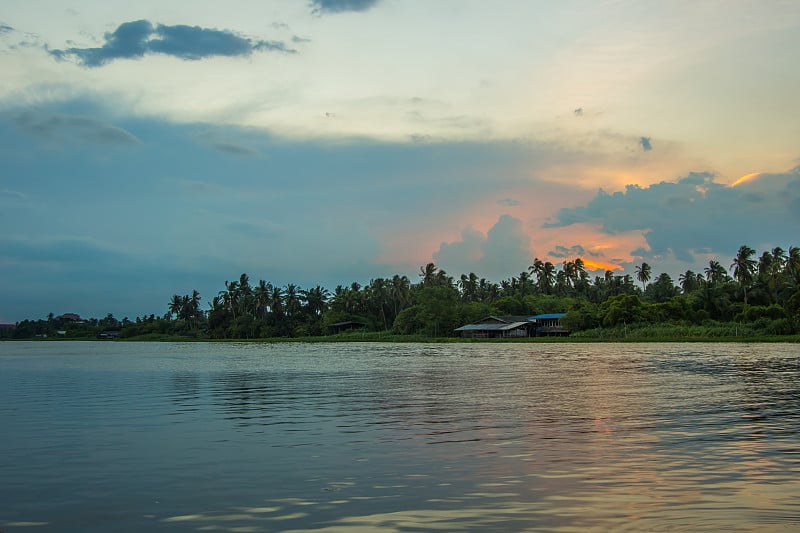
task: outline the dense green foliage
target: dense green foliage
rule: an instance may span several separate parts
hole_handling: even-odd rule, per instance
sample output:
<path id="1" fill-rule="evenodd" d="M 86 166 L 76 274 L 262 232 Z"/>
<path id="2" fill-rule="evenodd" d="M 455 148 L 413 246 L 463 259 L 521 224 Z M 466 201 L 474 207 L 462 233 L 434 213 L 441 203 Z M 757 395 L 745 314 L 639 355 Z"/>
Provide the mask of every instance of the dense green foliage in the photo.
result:
<path id="1" fill-rule="evenodd" d="M 516 276 L 496 284 L 469 272 L 455 279 L 432 263 L 421 267 L 417 283 L 402 275 L 373 279 L 366 285 L 337 286 L 332 293 L 319 285 L 306 290 L 292 284 L 281 287 L 262 280 L 252 285 L 247 274 L 224 284 L 224 289 L 212 297 L 207 310 L 202 310 L 200 294 L 172 295 L 165 315 L 118 320 L 110 315 L 100 320 L 75 321 L 75 317 L 49 315 L 48 320 L 26 320 L 2 334 L 14 338 L 51 337 L 82 338 L 102 336 L 109 338 L 185 338 L 236 339 L 313 337 L 355 329 L 363 336 L 374 333 L 436 337 L 454 336 L 453 329 L 490 315 L 528 315 L 566 311 L 563 322 L 576 338 L 621 338 L 632 335 L 640 338 L 770 336 L 800 333 L 800 248 L 766 250 L 757 260 L 753 249 L 742 245 L 728 270 L 713 259 L 701 274 L 688 270 L 679 276 L 677 285 L 667 273 L 652 277 L 652 267 L 645 262 L 636 268 L 637 285 L 632 277 L 608 271 L 592 280 L 580 258 L 557 265 L 536 259 L 530 267 Z"/>

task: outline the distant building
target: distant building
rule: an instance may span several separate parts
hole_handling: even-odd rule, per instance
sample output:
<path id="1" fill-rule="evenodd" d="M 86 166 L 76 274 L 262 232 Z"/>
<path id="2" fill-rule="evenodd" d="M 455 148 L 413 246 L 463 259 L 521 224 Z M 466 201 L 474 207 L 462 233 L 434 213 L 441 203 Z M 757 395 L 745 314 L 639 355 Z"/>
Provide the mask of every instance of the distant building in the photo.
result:
<path id="1" fill-rule="evenodd" d="M 348 331 L 364 328 L 366 324 L 360 322 L 354 321 L 345 321 L 327 325 L 330 330 L 331 334 L 336 334 Z"/>
<path id="2" fill-rule="evenodd" d="M 536 315 L 529 318 L 535 325 L 536 336 L 567 336 L 570 332 L 562 326 L 561 321 L 565 314 L 566 313 L 553 313 L 547 314 Z"/>
<path id="3" fill-rule="evenodd" d="M 534 326 L 527 317 L 521 316 L 489 316 L 476 322 L 459 327 L 455 331 L 459 333 L 462 337 L 473 338 L 498 338 L 521 337 L 530 337 Z"/>
<path id="4" fill-rule="evenodd" d="M 462 326 L 453 330 L 466 338 L 513 338 L 543 336 L 565 336 L 569 334 L 568 330 L 562 327 L 560 322 L 565 313 L 555 313 L 530 316 L 489 316 L 476 322 Z"/>

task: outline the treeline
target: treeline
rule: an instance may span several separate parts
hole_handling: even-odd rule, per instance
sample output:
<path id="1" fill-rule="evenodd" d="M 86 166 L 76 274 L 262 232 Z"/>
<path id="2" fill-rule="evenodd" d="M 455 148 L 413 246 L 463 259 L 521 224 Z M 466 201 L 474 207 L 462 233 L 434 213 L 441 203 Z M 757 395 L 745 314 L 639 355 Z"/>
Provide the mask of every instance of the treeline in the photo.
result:
<path id="1" fill-rule="evenodd" d="M 495 283 L 472 273 L 452 277 L 432 263 L 420 268 L 419 279 L 412 282 L 406 275 L 372 279 L 368 284 L 338 285 L 332 292 L 318 285 L 306 290 L 292 283 L 281 287 L 264 280 L 252 283 L 247 273 L 224 283 L 224 289 L 210 299 L 207 309 L 202 309 L 200 293 L 171 296 L 165 315 L 118 320 L 111 316 L 78 324 L 55 323 L 52 314 L 47 321 L 23 321 L 12 332 L 13 337 L 24 338 L 67 330 L 66 336 L 110 335 L 122 337 L 175 336 L 220 339 L 242 339 L 315 336 L 338 332 L 342 327 L 430 336 L 453 336 L 455 328 L 490 315 L 530 315 L 565 311 L 564 325 L 574 333 L 625 326 L 666 325 L 676 328 L 733 326 L 755 334 L 782 335 L 800 332 L 800 248 L 792 246 L 787 252 L 778 246 L 759 255 L 749 246 L 742 246 L 728 267 L 713 259 L 702 272 L 685 271 L 674 281 L 666 272 L 654 276 L 648 263 L 637 265 L 634 276 L 607 271 L 602 276 L 590 277 L 581 258 L 557 264 L 537 259 L 517 276 Z"/>

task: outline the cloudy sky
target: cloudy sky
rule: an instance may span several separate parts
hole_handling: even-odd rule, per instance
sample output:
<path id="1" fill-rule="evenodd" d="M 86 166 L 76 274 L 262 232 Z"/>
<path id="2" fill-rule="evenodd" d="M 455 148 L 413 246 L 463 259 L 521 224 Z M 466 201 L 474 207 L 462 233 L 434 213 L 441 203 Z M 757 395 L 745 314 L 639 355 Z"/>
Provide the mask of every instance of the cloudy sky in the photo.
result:
<path id="1" fill-rule="evenodd" d="M 800 244 L 800 4 L 795 0 L 566 0 L 557 2 L 526 0 L 356 0 L 184 1 L 0 0 L 0 323 L 74 311 L 85 316 L 162 314 L 171 295 L 199 290 L 205 301 L 244 271 L 254 280 L 328 287 L 399 273 L 418 279 L 419 266 L 432 261 L 454 276 L 471 271 L 496 282 L 525 270 L 535 257 L 557 263 L 580 256 L 592 267 L 630 273 L 643 260 L 674 276 L 717 259 L 727 266 L 742 243 L 758 250 Z"/>

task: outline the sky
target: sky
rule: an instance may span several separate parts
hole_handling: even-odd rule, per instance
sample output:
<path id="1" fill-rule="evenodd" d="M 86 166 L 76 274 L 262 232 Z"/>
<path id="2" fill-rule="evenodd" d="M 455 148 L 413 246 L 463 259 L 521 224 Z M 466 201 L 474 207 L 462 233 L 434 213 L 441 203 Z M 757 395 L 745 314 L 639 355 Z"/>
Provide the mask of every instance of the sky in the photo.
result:
<path id="1" fill-rule="evenodd" d="M 420 266 L 432 261 L 452 276 L 473 272 L 496 283 L 526 270 L 536 257 L 557 264 L 582 256 L 594 277 L 610 269 L 623 275 L 645 261 L 658 273 L 700 272 L 714 258 L 727 267 L 741 244 L 760 251 L 800 244 L 800 4 L 795 0 L 565 0 L 557 2 L 529 0 L 354 0 L 186 1 L 0 0 L 0 324 L 71 312 L 85 317 L 163 315 L 171 296 L 199 291 L 205 303 L 242 273 L 280 285 L 333 287 L 402 273 L 417 282 Z"/>

